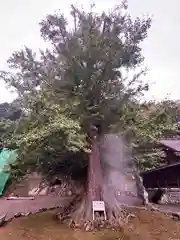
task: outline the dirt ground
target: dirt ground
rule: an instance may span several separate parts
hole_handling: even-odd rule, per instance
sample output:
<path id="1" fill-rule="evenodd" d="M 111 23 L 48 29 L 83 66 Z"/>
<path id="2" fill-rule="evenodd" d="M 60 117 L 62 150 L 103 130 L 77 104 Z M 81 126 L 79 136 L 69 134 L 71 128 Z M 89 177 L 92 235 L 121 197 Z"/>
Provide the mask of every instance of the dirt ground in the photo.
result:
<path id="1" fill-rule="evenodd" d="M 2 215 L 6 214 L 6 220 L 8 220 L 12 218 L 17 214 L 22 213 L 20 214 L 34 213 L 38 212 L 40 208 L 41 209 L 47 209 L 60 207 L 68 205 L 71 200 L 72 202 L 73 197 L 61 197 L 55 196 L 57 197 L 51 196 L 45 196 L 43 197 L 37 197 L 33 200 L 12 200 L 0 199 L 0 216 L 4 216 Z"/>
<path id="2" fill-rule="evenodd" d="M 0 229 L 0 239 L 7 240 L 85 240 L 134 240 L 157 240 L 161 239 L 166 240 L 175 240 L 180 239 L 180 222 L 177 220 L 173 220 L 172 217 L 165 214 L 154 212 L 147 211 L 143 210 L 136 210 L 132 212 L 135 214 L 135 218 L 132 218 L 126 226 L 122 230 L 118 232 L 107 230 L 102 231 L 98 232 L 85 232 L 78 230 L 73 230 L 66 227 L 60 224 L 53 218 L 55 212 L 49 212 L 38 214 L 32 215 L 28 217 L 19 218 L 8 224 Z"/>

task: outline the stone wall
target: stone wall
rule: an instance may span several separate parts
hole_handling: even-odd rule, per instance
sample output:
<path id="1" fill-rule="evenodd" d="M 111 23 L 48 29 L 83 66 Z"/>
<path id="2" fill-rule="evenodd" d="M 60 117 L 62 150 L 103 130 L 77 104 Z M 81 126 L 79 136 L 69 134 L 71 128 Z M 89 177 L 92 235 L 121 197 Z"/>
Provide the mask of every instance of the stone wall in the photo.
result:
<path id="1" fill-rule="evenodd" d="M 29 175 L 24 177 L 19 183 L 12 184 L 7 190 L 4 195 L 5 196 L 19 196 L 23 197 L 32 196 L 40 196 L 49 195 L 58 196 L 62 197 L 71 196 L 75 194 L 80 194 L 84 191 L 82 184 L 79 182 L 74 181 L 68 178 L 63 178 L 65 177 L 59 178 L 61 183 L 54 185 L 53 183 L 53 185 L 45 181 L 44 181 L 42 176 L 36 173 L 33 173 Z"/>
<path id="2" fill-rule="evenodd" d="M 180 204 L 180 188 L 176 188 L 172 189 L 165 189 L 165 194 L 164 194 L 159 202 L 159 204 Z M 150 200 L 156 190 L 152 189 L 148 189 L 148 191 L 147 189 L 149 198 Z"/>
<path id="3" fill-rule="evenodd" d="M 166 204 L 170 203 L 173 204 L 180 204 L 180 189 L 179 189 L 175 191 L 173 191 L 169 190 L 165 193 L 160 202 L 162 204 Z"/>

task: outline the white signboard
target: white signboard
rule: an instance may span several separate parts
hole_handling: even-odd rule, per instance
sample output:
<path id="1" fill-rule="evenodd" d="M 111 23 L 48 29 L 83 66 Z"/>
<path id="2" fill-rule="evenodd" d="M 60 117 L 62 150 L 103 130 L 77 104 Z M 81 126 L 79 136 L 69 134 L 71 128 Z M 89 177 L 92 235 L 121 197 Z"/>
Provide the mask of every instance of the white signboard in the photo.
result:
<path id="1" fill-rule="evenodd" d="M 93 208 L 93 220 L 95 220 L 94 212 L 103 212 L 105 219 L 106 221 L 106 218 L 105 205 L 104 201 L 94 201 L 92 202 Z"/>
<path id="2" fill-rule="evenodd" d="M 105 206 L 104 201 L 93 201 L 93 211 L 105 211 Z"/>

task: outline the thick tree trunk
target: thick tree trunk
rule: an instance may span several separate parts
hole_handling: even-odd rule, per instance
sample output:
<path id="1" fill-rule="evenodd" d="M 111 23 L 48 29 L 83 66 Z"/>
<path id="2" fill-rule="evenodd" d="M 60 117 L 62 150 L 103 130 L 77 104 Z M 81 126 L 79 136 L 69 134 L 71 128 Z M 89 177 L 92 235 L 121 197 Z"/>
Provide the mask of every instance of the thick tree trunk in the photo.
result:
<path id="1" fill-rule="evenodd" d="M 97 139 L 93 139 L 92 142 L 92 149 L 89 160 L 88 173 L 88 198 L 92 201 L 100 201 L 102 198 L 102 188 L 103 182 L 102 173 L 102 169 L 100 160 L 100 156 L 99 147 Z"/>
<path id="2" fill-rule="evenodd" d="M 101 139 L 100 146 L 101 164 L 102 162 L 103 171 L 104 185 L 103 183 L 104 195 L 104 200 L 110 205 L 116 199 L 120 206 L 124 204 L 127 205 L 142 205 L 144 202 L 143 196 L 139 194 L 139 186 L 137 185 L 136 178 L 137 172 L 135 172 L 134 164 L 133 162 L 128 148 L 123 141 L 122 137 L 112 134 L 107 134 Z"/>
<path id="3" fill-rule="evenodd" d="M 87 193 L 84 197 L 83 201 L 78 205 L 76 207 L 77 211 L 71 213 L 71 218 L 76 222 L 92 222 L 92 201 L 96 201 L 103 200 L 106 206 L 106 211 L 108 218 L 109 222 L 115 222 L 119 224 L 120 219 L 122 223 L 123 218 L 126 218 L 126 213 L 125 209 L 129 206 L 138 206 L 142 205 L 148 201 L 146 198 L 146 192 L 143 186 L 142 181 L 138 174 L 135 170 L 132 160 L 127 147 L 124 143 L 121 137 L 113 134 L 108 134 L 103 136 L 99 142 L 96 137 L 92 139 L 91 143 L 92 145 L 92 149 L 89 160 L 88 178 L 88 182 Z"/>

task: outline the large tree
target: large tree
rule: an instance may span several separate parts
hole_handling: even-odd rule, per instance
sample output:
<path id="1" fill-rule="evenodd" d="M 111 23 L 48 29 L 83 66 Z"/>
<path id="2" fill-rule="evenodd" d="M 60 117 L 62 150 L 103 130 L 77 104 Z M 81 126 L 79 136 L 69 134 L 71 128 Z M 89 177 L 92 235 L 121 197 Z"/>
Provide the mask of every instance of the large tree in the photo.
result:
<path id="1" fill-rule="evenodd" d="M 26 97 L 31 99 L 37 94 L 37 86 L 40 86 L 41 91 L 53 91 L 54 97 L 58 103 L 62 102 L 73 106 L 73 113 L 85 126 L 88 121 L 100 121 L 105 128 L 118 119 L 123 104 L 143 93 L 143 90 L 147 90 L 148 85 L 143 83 L 140 78 L 144 71 L 142 70 L 134 75 L 132 79 L 126 79 L 123 75 L 124 70 L 128 71 L 140 66 L 144 59 L 141 49 L 140 44 L 147 36 L 147 32 L 151 24 L 151 19 L 147 18 L 143 19 L 137 18 L 133 21 L 127 11 L 127 5 L 123 3 L 107 14 L 104 12 L 97 14 L 93 11 L 93 7 L 91 12 L 85 12 L 72 5 L 70 13 L 73 21 L 73 25 L 68 25 L 68 21 L 62 13 L 49 15 L 41 23 L 41 33 L 44 39 L 51 42 L 52 46 L 52 50 L 41 51 L 41 59 L 37 61 L 36 56 L 31 49 L 27 48 L 13 54 L 8 60 L 9 66 L 16 70 L 10 73 L 2 72 L 3 79 L 9 84 L 17 89 L 20 96 Z"/>
<path id="2" fill-rule="evenodd" d="M 66 136 L 64 144 L 70 142 L 68 149 L 75 145 L 74 140 L 74 134 L 79 133 L 77 138 L 81 139 L 81 132 L 88 133 L 91 124 L 99 125 L 103 133 L 110 131 L 124 116 L 124 110 L 148 89 L 148 84 L 141 81 L 141 76 L 146 72 L 140 67 L 144 60 L 140 43 L 147 37 L 147 32 L 151 25 L 151 18 L 141 18 L 132 19 L 127 10 L 127 4 L 124 2 L 108 13 L 103 12 L 99 14 L 95 13 L 93 6 L 91 11 L 87 12 L 72 5 L 70 13 L 73 24 L 68 24 L 69 22 L 62 13 L 47 16 L 40 24 L 42 37 L 51 43 L 52 48 L 44 51 L 40 50 L 40 59 L 36 55 L 31 49 L 27 48 L 14 53 L 8 60 L 9 66 L 13 70 L 8 72 L 1 72 L 1 76 L 5 82 L 16 89 L 19 95 L 19 101 L 26 114 L 25 129 L 24 134 L 22 126 L 19 134 L 19 126 L 24 125 L 23 118 L 16 126 L 14 139 L 17 147 L 21 148 L 21 156 L 25 159 L 29 153 L 37 163 L 39 159 L 39 153 L 43 158 L 42 150 L 48 150 L 44 147 L 49 145 L 50 139 L 55 136 L 53 132 L 58 130 L 58 139 L 62 134 Z M 125 77 L 124 72 L 135 72 L 132 78 Z M 75 131 L 74 128 L 75 119 L 80 125 L 75 124 Z M 52 112 L 49 106 L 54 106 Z M 65 149 L 58 149 L 59 153 Z M 47 112 L 49 111 L 54 113 L 52 115 Z M 65 121 L 65 126 L 60 123 Z M 57 146 L 57 141 L 52 143 Z M 82 146 L 81 140 L 79 145 Z M 42 148 L 41 143 L 44 144 Z M 38 150 L 36 153 L 36 146 Z"/>

